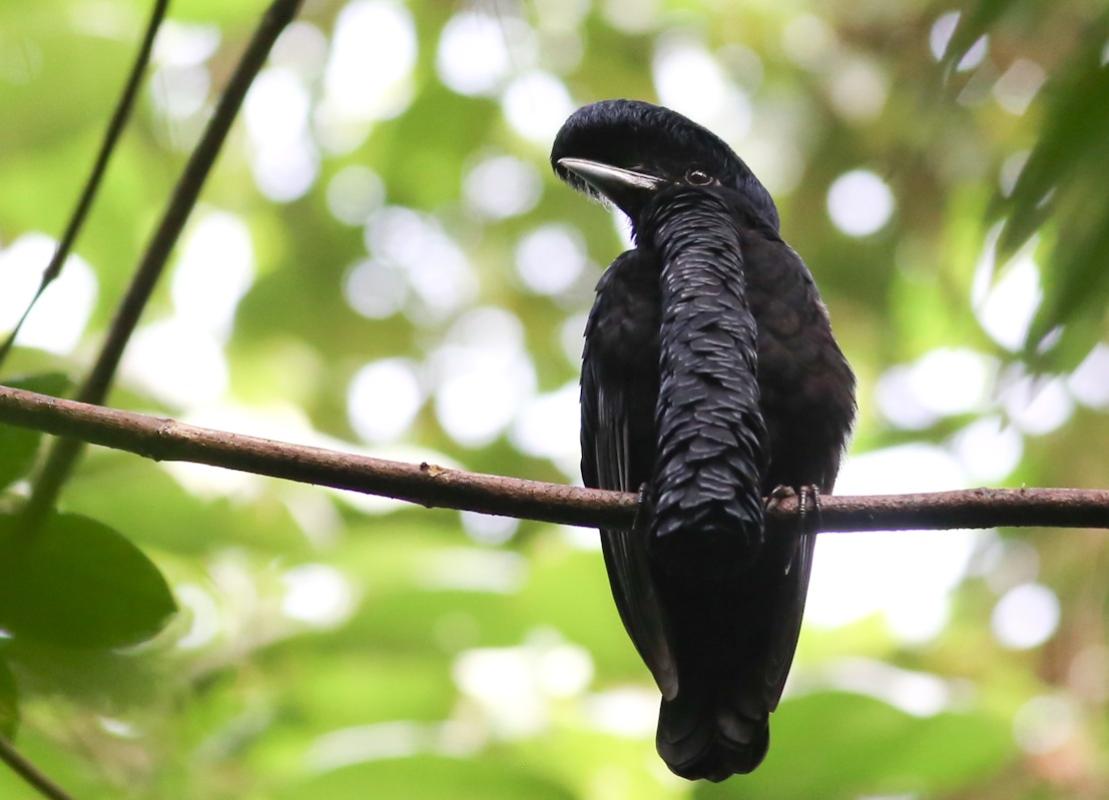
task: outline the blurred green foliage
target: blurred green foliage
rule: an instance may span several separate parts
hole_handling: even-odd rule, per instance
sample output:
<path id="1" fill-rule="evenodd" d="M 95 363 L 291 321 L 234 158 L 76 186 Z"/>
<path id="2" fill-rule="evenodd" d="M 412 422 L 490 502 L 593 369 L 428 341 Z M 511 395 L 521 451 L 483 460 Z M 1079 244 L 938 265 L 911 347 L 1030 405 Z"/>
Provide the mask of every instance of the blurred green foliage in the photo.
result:
<path id="1" fill-rule="evenodd" d="M 968 2 L 957 25 L 950 6 L 917 2 L 796 4 L 537 0 L 520 5 L 314 0 L 277 48 L 225 149 L 181 244 L 173 274 L 155 295 L 111 403 L 235 430 L 546 480 L 575 480 L 573 431 L 563 424 L 593 282 L 622 245 L 608 214 L 558 185 L 545 164 L 550 114 L 608 96 L 688 101 L 721 91 L 707 117 L 770 186 L 781 208 L 784 234 L 816 273 L 841 342 L 860 376 L 861 417 L 849 464 L 911 442 L 955 465 L 952 482 L 1107 487 L 1109 250 L 1107 18 L 1101 3 Z M 982 535 L 937 631 L 905 637 L 879 609 L 833 627 L 807 626 L 766 764 L 752 776 L 696 787 L 670 776 L 652 750 L 655 691 L 616 619 L 601 561 L 585 534 L 525 521 L 517 526 L 96 450 L 86 455 L 43 536 L 24 548 L 12 531 L 42 437 L 0 426 L 0 731 L 77 798 L 581 797 L 586 798 L 1097 798 L 1109 796 L 1109 544 L 1102 533 L 1036 531 Z M 192 142 L 265 4 L 178 0 L 138 108 L 75 251 L 95 278 L 81 297 L 46 299 L 0 379 L 54 393 L 81 379 Z M 41 265 L 24 258 L 34 234 L 58 235 L 121 86 L 147 10 L 138 0 L 43 0 L 0 6 L 0 313 Z M 998 631 L 1007 603 L 1025 588 L 1047 588 L 1060 613 L 1041 639 L 1018 647 Z M 882 217 L 882 192 L 855 200 L 872 231 L 851 235 L 828 204 L 839 179 L 859 169 L 880 182 L 893 202 Z M 966 352 L 987 385 L 968 401 L 950 357 Z M 455 63 L 444 55 L 447 32 L 466 23 L 475 42 Z M 367 39 L 339 64 L 337 30 L 346 25 Z M 14 775 L 0 770 L 0 798 L 33 797 Z M 886 584 L 844 577 L 881 607 Z M 384 365 L 364 393 L 352 393 L 365 366 Z M 481 169 L 507 155 L 507 172 L 482 183 Z M 925 479 L 924 462 L 899 477 L 911 488 Z M 545 250 L 530 236 L 560 224 Z M 77 346 L 56 338 L 77 319 Z"/>

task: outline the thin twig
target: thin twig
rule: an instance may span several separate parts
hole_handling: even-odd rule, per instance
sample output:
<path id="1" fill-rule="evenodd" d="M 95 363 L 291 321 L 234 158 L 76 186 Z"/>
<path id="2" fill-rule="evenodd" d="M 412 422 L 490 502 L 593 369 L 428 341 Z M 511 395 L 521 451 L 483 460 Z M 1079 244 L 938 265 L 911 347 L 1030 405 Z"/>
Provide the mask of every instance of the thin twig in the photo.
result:
<path id="1" fill-rule="evenodd" d="M 155 0 L 143 39 L 124 88 L 110 120 L 91 172 L 55 251 L 43 274 L 38 288 L 14 327 L 0 348 L 0 367 L 3 364 L 28 316 L 47 287 L 58 277 L 79 233 L 98 190 L 109 161 L 132 110 L 135 98 L 148 62 L 154 41 L 170 0 Z"/>
<path id="2" fill-rule="evenodd" d="M 33 764 L 18 752 L 6 737 L 0 734 L 0 759 L 37 791 L 41 795 L 52 800 L 73 800 L 72 796 L 58 786 Z"/>
<path id="3" fill-rule="evenodd" d="M 633 494 L 597 490 L 392 461 L 197 427 L 162 418 L 61 399 L 0 385 L 0 421 L 143 455 L 154 460 L 184 461 L 395 498 L 413 503 L 589 527 L 623 527 L 631 524 L 638 498 Z M 954 492 L 859 497 L 823 496 L 820 507 L 821 531 L 910 530 L 1023 526 L 1109 528 L 1109 490 L 1045 489 L 974 489 Z M 796 514 L 796 500 L 785 500 L 770 515 L 785 520 Z"/>
<path id="4" fill-rule="evenodd" d="M 106 396 L 126 345 L 133 333 L 224 141 L 245 95 L 280 33 L 295 16 L 302 0 L 274 0 L 263 17 L 215 109 L 204 133 L 190 157 L 117 312 L 96 363 L 77 396 L 81 401 L 100 404 Z M 25 512 L 34 520 L 53 504 L 81 451 L 83 445 L 79 440 L 61 439 L 55 443 L 35 484 Z"/>

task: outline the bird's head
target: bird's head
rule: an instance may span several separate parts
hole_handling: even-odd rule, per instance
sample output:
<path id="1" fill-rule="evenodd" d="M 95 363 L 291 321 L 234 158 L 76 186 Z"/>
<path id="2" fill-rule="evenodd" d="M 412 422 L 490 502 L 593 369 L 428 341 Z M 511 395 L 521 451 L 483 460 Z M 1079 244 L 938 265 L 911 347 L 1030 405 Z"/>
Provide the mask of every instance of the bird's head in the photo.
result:
<path id="1" fill-rule="evenodd" d="M 601 101 L 579 109 L 570 116 L 557 135 L 551 152 L 551 163 L 558 176 L 575 188 L 599 199 L 611 201 L 636 223 L 639 213 L 656 194 L 666 189 L 681 186 L 721 187 L 738 193 L 747 207 L 775 230 L 779 227 L 778 212 L 770 195 L 742 160 L 716 135 L 674 111 L 641 101 L 619 99 Z"/>

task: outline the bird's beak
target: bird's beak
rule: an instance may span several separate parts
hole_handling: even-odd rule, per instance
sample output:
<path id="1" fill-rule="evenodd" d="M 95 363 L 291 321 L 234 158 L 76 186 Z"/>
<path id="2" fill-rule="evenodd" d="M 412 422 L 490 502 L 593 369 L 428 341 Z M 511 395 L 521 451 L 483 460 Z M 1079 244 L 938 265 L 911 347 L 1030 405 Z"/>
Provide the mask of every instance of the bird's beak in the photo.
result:
<path id="1" fill-rule="evenodd" d="M 634 218 L 636 211 L 643 206 L 649 197 L 665 184 L 664 179 L 653 175 L 617 167 L 590 160 L 566 157 L 558 160 L 558 165 L 578 177 L 601 196 L 608 199 Z"/>

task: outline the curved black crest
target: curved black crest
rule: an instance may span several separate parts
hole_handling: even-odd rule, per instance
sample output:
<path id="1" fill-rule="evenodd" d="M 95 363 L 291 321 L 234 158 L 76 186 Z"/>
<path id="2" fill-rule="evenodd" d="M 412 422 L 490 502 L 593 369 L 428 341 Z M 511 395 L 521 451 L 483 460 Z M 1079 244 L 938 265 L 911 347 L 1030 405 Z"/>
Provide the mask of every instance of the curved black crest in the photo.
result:
<path id="1" fill-rule="evenodd" d="M 719 180 L 721 184 L 739 191 L 758 214 L 777 231 L 779 227 L 779 216 L 771 196 L 739 156 L 722 140 L 706 128 L 667 108 L 636 100 L 613 99 L 597 102 L 580 108 L 569 117 L 558 133 L 552 148 L 551 163 L 559 177 L 578 190 L 596 197 L 599 193 L 578 176 L 558 163 L 561 158 L 587 159 L 617 167 L 639 170 L 676 181 L 680 181 L 690 168 L 700 169 Z"/>

